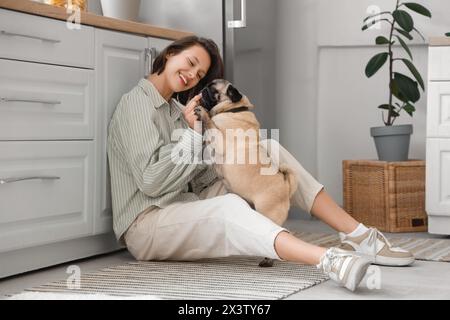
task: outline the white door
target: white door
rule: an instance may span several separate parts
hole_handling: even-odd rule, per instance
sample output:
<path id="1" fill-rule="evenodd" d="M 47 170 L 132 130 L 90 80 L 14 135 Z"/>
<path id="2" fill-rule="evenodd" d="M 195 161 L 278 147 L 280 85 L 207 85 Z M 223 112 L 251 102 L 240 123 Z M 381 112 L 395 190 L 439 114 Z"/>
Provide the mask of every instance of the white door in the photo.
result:
<path id="1" fill-rule="evenodd" d="M 126 34 L 118 32 L 97 29 L 95 30 L 96 54 L 96 104 L 98 121 L 96 131 L 96 162 L 97 166 L 96 175 L 96 211 L 94 222 L 94 234 L 110 232 L 112 229 L 112 213 L 109 170 L 107 158 L 107 130 L 109 122 L 116 107 L 122 95 L 130 91 L 139 81 L 145 75 L 145 52 L 148 42 L 146 37 Z"/>

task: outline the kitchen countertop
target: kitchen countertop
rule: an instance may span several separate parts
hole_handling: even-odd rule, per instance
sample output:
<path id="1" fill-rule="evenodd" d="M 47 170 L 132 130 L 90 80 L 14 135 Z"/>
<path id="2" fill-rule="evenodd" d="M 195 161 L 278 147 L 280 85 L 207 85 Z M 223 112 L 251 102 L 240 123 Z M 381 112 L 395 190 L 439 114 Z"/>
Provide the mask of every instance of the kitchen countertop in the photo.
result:
<path id="1" fill-rule="evenodd" d="M 447 37 L 444 36 L 440 37 L 431 37 L 429 41 L 429 45 L 432 46 L 450 46 L 450 37 Z"/>
<path id="2" fill-rule="evenodd" d="M 194 34 L 193 33 L 171 29 L 158 27 L 137 22 L 123 20 L 97 15 L 93 13 L 81 11 L 81 24 L 112 30 L 125 32 L 139 35 L 156 37 L 160 38 L 173 40 Z M 56 19 L 66 21 L 70 14 L 67 14 L 65 8 L 58 7 L 51 5 L 36 2 L 28 0 L 0 0 L 0 8 L 8 9 Z"/>

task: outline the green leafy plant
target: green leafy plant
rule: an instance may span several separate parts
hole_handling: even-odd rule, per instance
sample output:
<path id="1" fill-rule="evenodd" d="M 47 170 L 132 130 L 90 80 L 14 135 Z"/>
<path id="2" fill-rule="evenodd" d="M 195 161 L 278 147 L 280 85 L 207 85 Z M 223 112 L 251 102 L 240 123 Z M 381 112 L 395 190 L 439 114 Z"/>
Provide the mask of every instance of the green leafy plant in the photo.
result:
<path id="1" fill-rule="evenodd" d="M 402 110 L 406 111 L 411 117 L 416 110 L 414 105 L 420 98 L 420 92 L 418 86 L 425 90 L 424 83 L 422 77 L 412 62 L 413 58 L 411 51 L 405 41 L 413 40 L 412 32 L 416 33 L 425 41 L 424 37 L 415 27 L 413 18 L 405 9 L 409 10 L 427 17 L 431 18 L 431 12 L 426 8 L 419 4 L 410 2 L 400 3 L 400 0 L 396 0 L 395 10 L 382 12 L 366 17 L 363 21 L 363 25 L 362 30 L 365 31 L 377 23 L 386 23 L 390 24 L 390 30 L 389 37 L 382 36 L 378 36 L 375 41 L 377 45 L 383 46 L 387 46 L 387 52 L 380 53 L 371 58 L 366 67 L 365 74 L 369 78 L 376 74 L 384 64 L 388 61 L 389 65 L 389 99 L 388 103 L 380 105 L 378 108 L 389 111 L 386 121 L 382 112 L 382 120 L 386 126 L 391 126 Z M 393 45 L 398 42 L 410 58 L 394 58 Z M 413 77 L 394 71 L 394 64 L 398 62 L 406 65 Z M 399 101 L 394 103 L 394 96 Z"/>
<path id="2" fill-rule="evenodd" d="M 445 34 L 447 37 L 450 37 L 450 32 L 449 32 Z"/>

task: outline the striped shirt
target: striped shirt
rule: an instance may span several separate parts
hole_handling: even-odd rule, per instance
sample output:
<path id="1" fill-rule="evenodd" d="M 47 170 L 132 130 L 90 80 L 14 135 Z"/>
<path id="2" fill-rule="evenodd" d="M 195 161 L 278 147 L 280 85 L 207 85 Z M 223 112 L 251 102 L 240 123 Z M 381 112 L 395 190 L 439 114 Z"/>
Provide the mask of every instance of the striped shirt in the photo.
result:
<path id="1" fill-rule="evenodd" d="M 107 149 L 111 181 L 112 208 L 113 214 L 113 227 L 117 239 L 123 244 L 123 235 L 138 215 L 145 210 L 155 206 L 163 208 L 174 202 L 199 200 L 198 194 L 204 188 L 212 184 L 217 177 L 212 166 L 191 161 L 194 156 L 200 157 L 202 153 L 202 135 L 193 130 L 189 127 L 182 114 L 183 105 L 172 98 L 169 103 L 164 99 L 151 82 L 146 79 L 141 79 L 138 84 L 129 92 L 123 95 L 112 117 L 108 130 L 108 140 Z M 175 130 L 182 131 L 181 137 L 177 140 L 171 137 Z"/>

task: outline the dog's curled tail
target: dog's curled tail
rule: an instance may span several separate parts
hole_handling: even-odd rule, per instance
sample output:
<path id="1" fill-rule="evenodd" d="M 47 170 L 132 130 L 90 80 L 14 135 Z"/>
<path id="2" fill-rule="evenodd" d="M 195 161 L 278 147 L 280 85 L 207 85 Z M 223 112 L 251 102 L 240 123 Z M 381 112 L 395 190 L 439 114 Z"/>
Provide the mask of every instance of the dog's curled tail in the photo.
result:
<path id="1" fill-rule="evenodd" d="M 280 171 L 284 176 L 285 181 L 287 181 L 289 185 L 289 198 L 290 196 L 290 199 L 297 189 L 297 185 L 298 185 L 297 179 L 292 169 L 285 165 L 280 165 L 279 169 Z"/>

